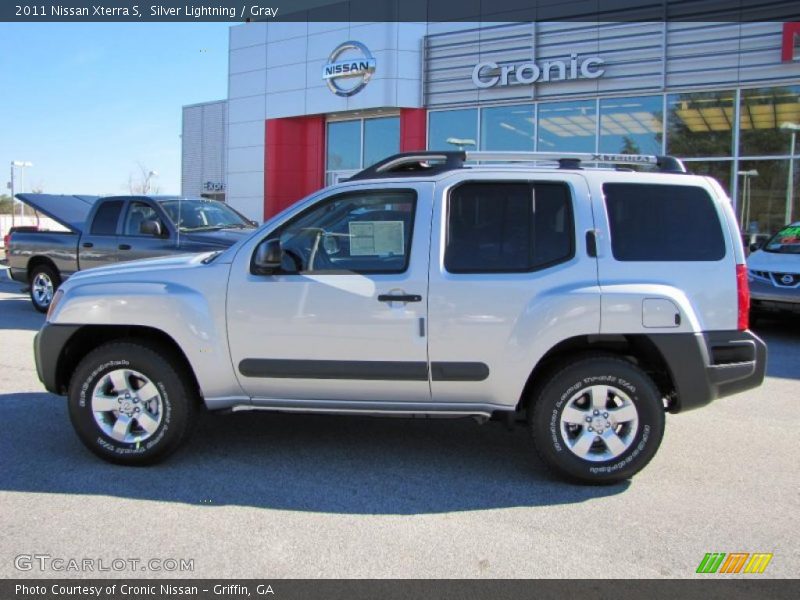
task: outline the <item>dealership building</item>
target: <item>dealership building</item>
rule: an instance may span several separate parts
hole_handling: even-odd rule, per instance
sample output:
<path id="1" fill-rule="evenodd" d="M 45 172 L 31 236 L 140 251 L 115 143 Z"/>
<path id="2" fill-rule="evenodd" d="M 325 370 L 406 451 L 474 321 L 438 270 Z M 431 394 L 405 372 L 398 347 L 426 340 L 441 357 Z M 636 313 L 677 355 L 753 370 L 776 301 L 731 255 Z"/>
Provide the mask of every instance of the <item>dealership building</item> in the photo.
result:
<path id="1" fill-rule="evenodd" d="M 800 128 L 800 24 L 775 22 L 743 23 L 669 22 L 406 23 L 252 22 L 230 28 L 228 91 L 222 184 L 227 202 L 253 218 L 265 219 L 313 191 L 340 180 L 393 153 L 425 149 L 670 154 L 685 160 L 688 170 L 717 177 L 734 198 L 744 231 L 772 232 L 789 218 L 800 219 L 800 142 L 794 143 Z M 184 157 L 197 152 L 184 133 Z"/>

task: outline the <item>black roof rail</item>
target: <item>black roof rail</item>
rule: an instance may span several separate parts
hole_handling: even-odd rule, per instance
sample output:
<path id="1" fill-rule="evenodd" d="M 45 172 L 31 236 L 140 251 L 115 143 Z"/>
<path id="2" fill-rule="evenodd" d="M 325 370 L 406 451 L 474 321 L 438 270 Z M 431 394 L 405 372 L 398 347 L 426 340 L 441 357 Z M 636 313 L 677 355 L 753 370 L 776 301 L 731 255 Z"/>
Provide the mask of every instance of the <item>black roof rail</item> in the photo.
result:
<path id="1" fill-rule="evenodd" d="M 417 151 L 396 154 L 380 161 L 360 171 L 346 181 L 399 176 L 433 175 L 461 168 L 466 160 L 466 153 L 462 151 Z"/>

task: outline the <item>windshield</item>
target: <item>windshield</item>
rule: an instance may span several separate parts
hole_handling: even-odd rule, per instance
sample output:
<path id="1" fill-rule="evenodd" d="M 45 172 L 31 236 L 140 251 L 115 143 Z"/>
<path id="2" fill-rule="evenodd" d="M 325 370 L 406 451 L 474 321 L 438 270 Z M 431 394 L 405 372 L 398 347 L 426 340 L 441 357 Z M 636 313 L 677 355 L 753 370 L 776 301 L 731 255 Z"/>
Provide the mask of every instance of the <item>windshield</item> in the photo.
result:
<path id="1" fill-rule="evenodd" d="M 181 231 L 190 231 L 229 228 L 253 228 L 252 224 L 242 216 L 226 205 L 214 200 L 184 199 L 164 201 L 161 205 L 171 220 L 178 226 Z"/>
<path id="2" fill-rule="evenodd" d="M 800 223 L 794 223 L 780 231 L 768 241 L 764 248 L 765 251 L 770 252 L 788 254 L 800 254 Z"/>

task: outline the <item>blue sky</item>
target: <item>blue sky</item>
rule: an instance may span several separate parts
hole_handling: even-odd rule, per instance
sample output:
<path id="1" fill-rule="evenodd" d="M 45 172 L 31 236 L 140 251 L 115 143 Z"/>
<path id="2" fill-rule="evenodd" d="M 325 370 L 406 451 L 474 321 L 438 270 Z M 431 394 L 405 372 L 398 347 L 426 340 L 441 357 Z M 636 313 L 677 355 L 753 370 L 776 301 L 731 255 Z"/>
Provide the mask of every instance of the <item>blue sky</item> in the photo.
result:
<path id="1" fill-rule="evenodd" d="M 0 186 L 5 194 L 11 160 L 23 160 L 35 163 L 25 174 L 25 188 L 40 187 L 50 193 L 127 194 L 129 176 L 138 172 L 137 161 L 160 174 L 157 180 L 161 193 L 180 192 L 181 106 L 227 97 L 227 67 L 228 23 L 155 23 L 151 24 L 101 23 L 60 24 L 0 23 Z"/>

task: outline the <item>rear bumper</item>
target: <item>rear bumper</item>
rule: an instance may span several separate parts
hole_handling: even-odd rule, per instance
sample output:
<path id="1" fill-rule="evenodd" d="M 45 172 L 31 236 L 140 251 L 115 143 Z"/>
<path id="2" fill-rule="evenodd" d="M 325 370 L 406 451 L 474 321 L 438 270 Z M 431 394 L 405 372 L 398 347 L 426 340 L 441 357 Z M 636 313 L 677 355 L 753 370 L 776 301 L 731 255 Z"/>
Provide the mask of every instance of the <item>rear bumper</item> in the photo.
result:
<path id="1" fill-rule="evenodd" d="M 13 280 L 21 283 L 26 284 L 27 282 L 27 270 L 23 269 L 11 267 L 8 270 L 8 277 Z"/>
<path id="2" fill-rule="evenodd" d="M 713 331 L 700 333 L 674 334 L 657 334 L 649 336 L 665 360 L 678 396 L 669 408 L 671 412 L 679 412 L 701 407 L 717 399 L 758 387 L 764 381 L 767 357 L 766 343 L 750 331 Z"/>
<path id="3" fill-rule="evenodd" d="M 67 343 L 72 336 L 80 327 L 79 325 L 57 325 L 46 323 L 36 335 L 34 339 L 34 354 L 37 373 L 39 379 L 48 391 L 55 394 L 63 394 L 64 392 L 59 384 L 58 364 Z"/>

